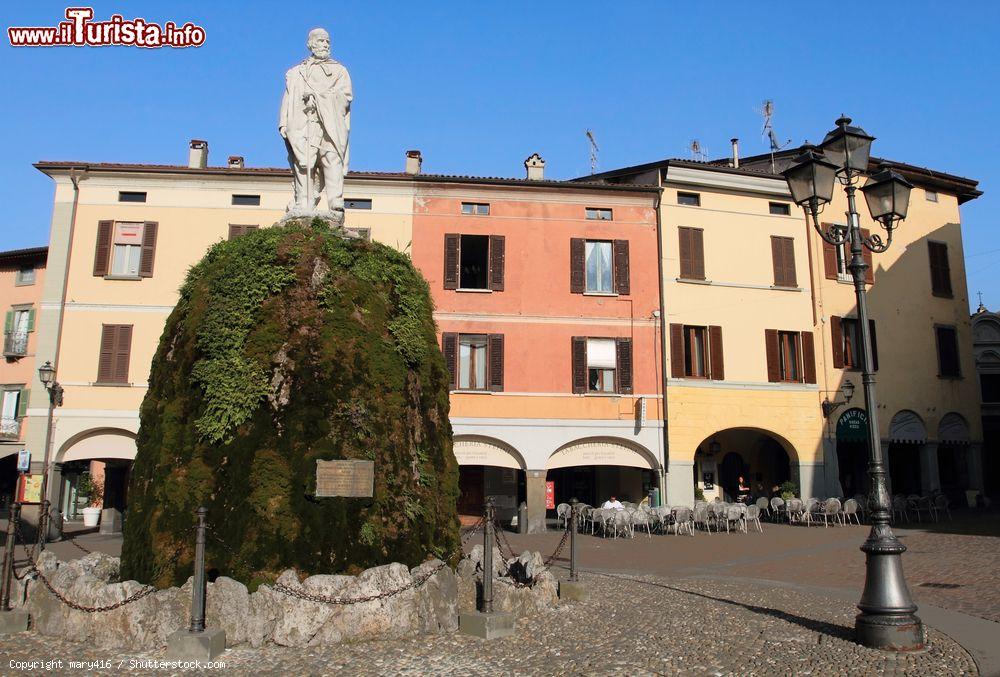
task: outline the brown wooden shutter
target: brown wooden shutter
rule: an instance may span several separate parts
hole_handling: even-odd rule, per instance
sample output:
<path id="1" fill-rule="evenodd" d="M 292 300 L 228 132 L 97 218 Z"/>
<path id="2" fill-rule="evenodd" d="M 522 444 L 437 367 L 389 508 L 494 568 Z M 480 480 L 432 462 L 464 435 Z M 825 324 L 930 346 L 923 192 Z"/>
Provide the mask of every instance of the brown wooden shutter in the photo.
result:
<path id="1" fill-rule="evenodd" d="M 144 230 L 139 271 L 140 277 L 152 277 L 153 273 L 158 226 L 157 222 L 151 222 L 147 221 L 144 225 Z"/>
<path id="2" fill-rule="evenodd" d="M 108 275 L 112 237 L 114 222 L 109 220 L 99 221 L 95 249 L 95 253 L 93 275 L 102 277 Z"/>
<path id="3" fill-rule="evenodd" d="M 686 374 L 685 363 L 684 338 L 684 328 L 682 324 L 670 324 L 669 329 L 671 372 L 671 378 L 684 378 Z"/>
<path id="4" fill-rule="evenodd" d="M 869 328 L 872 357 L 872 371 L 878 371 L 878 357 L 875 320 L 869 319 Z"/>
<path id="5" fill-rule="evenodd" d="M 571 238 L 570 245 L 570 289 L 571 293 L 577 293 L 581 294 L 585 292 L 586 285 L 585 270 L 585 240 L 582 238 Z"/>
<path id="6" fill-rule="evenodd" d="M 244 226 L 236 224 L 229 224 L 229 232 L 228 239 L 232 240 L 241 235 L 245 232 Z"/>
<path id="7" fill-rule="evenodd" d="M 588 389 L 587 348 L 587 341 L 586 337 L 572 337 L 571 342 L 572 376 L 572 392 L 579 394 L 586 393 Z"/>
<path id="8" fill-rule="evenodd" d="M 874 284 L 874 268 L 872 252 L 862 244 L 862 256 L 864 261 L 868 266 L 866 270 L 865 277 L 866 284 Z M 861 233 L 863 240 L 866 240 L 870 235 L 870 230 L 862 228 Z"/>
<path id="9" fill-rule="evenodd" d="M 802 366 L 803 382 L 813 384 L 817 383 L 816 369 L 814 335 L 812 331 L 808 331 L 800 333 L 802 352 Z"/>
<path id="10" fill-rule="evenodd" d="M 703 233 L 703 229 L 691 229 L 691 252 L 692 278 L 697 279 L 704 280 L 706 276 L 705 271 Z"/>
<path id="11" fill-rule="evenodd" d="M 630 295 L 630 289 L 629 244 L 627 240 L 613 240 L 613 247 L 614 275 L 615 292 L 621 295 Z"/>
<path id="12" fill-rule="evenodd" d="M 117 325 L 103 325 L 99 351 L 99 359 L 97 379 L 97 383 L 108 383 L 113 382 L 115 350 L 117 338 Z"/>
<path id="13" fill-rule="evenodd" d="M 830 316 L 830 324 L 833 364 L 834 368 L 844 368 L 844 346 L 842 320 L 840 316 Z"/>
<path id="14" fill-rule="evenodd" d="M 616 358 L 617 392 L 623 394 L 631 394 L 633 391 L 633 359 L 632 340 L 629 338 L 618 338 L 616 341 Z"/>
<path id="15" fill-rule="evenodd" d="M 779 353 L 780 351 L 778 330 L 770 329 L 765 329 L 765 345 L 767 376 L 769 382 L 780 382 L 781 378 L 780 362 Z"/>
<path id="16" fill-rule="evenodd" d="M 488 378 L 489 384 L 489 390 L 496 392 L 501 392 L 504 388 L 504 334 L 491 334 L 488 336 L 489 368 Z"/>
<path id="17" fill-rule="evenodd" d="M 794 258 L 794 239 L 789 237 L 771 236 L 774 285 L 784 287 L 797 287 L 797 282 Z"/>
<path id="18" fill-rule="evenodd" d="M 837 251 L 837 247 L 821 238 L 823 249 L 823 257 L 825 278 L 834 280 L 838 279 Z M 822 223 L 821 226 L 825 233 L 833 225 L 828 223 Z"/>
<path id="19" fill-rule="evenodd" d="M 939 242 L 928 242 L 932 288 L 932 294 L 939 296 L 951 296 L 952 292 L 950 276 L 950 268 L 948 260 L 947 244 Z"/>
<path id="20" fill-rule="evenodd" d="M 494 291 L 504 291 L 505 252 L 505 237 L 501 235 L 491 235 L 489 242 L 489 281 L 490 289 Z"/>
<path id="21" fill-rule="evenodd" d="M 680 270 L 679 277 L 686 279 L 690 279 L 692 275 L 691 242 L 691 237 L 690 233 L 692 229 L 684 227 L 678 228 L 679 240 L 679 258 Z"/>
<path id="22" fill-rule="evenodd" d="M 720 326 L 709 326 L 709 341 L 710 361 L 709 374 L 711 380 L 724 380 L 725 376 L 724 367 L 723 349 L 722 330 Z"/>
<path id="23" fill-rule="evenodd" d="M 132 325 L 118 325 L 114 358 L 113 371 L 113 381 L 119 383 L 128 383 L 132 330 Z"/>
<path id="24" fill-rule="evenodd" d="M 458 383 L 458 370 L 457 366 L 458 348 L 458 333 L 446 332 L 442 334 L 442 351 L 450 377 L 449 382 L 449 388 L 453 390 L 457 389 Z"/>
<path id="25" fill-rule="evenodd" d="M 460 250 L 460 234 L 445 234 L 444 239 L 444 289 L 457 289 L 459 280 Z"/>

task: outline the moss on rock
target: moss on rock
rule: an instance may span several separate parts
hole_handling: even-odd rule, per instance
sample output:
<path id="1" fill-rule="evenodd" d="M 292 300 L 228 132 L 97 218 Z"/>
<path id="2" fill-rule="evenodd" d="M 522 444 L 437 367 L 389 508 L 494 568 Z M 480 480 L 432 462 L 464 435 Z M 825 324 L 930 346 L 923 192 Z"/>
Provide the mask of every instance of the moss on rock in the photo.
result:
<path id="1" fill-rule="evenodd" d="M 447 369 L 437 345 L 428 286 L 407 256 L 380 244 L 345 238 L 319 220 L 264 229 L 215 245 L 190 272 L 166 326 L 151 368 L 149 390 L 143 403 L 122 555 L 122 576 L 162 586 L 181 585 L 192 572 L 194 509 L 206 505 L 212 529 L 207 544 L 207 567 L 256 587 L 291 567 L 305 574 L 349 572 L 394 561 L 414 566 L 430 556 L 448 558 L 458 550 L 457 465 L 452 452 Z M 369 459 L 375 462 L 374 497 L 370 498 L 314 498 L 316 460 Z"/>

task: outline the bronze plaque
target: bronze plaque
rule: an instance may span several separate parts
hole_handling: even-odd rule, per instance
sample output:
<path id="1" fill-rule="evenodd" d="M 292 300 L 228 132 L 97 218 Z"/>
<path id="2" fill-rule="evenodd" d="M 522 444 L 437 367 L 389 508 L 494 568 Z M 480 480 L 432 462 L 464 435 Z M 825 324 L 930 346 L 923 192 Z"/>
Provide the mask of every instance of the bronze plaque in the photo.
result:
<path id="1" fill-rule="evenodd" d="M 317 460 L 316 477 L 316 497 L 373 497 L 374 467 L 374 461 L 368 460 Z"/>

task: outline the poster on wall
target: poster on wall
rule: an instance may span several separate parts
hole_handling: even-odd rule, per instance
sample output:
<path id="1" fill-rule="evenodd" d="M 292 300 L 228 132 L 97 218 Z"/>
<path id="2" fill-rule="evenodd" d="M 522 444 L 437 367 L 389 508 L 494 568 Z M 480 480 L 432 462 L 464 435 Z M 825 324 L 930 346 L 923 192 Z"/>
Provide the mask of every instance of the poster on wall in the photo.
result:
<path id="1" fill-rule="evenodd" d="M 546 509 L 555 509 L 554 486 L 554 481 L 546 481 Z"/>
<path id="2" fill-rule="evenodd" d="M 42 474 L 24 474 L 19 476 L 17 497 L 18 502 L 23 503 L 41 503 L 41 486 Z"/>
<path id="3" fill-rule="evenodd" d="M 703 482 L 705 490 L 710 490 L 714 489 L 714 472 L 703 472 Z"/>

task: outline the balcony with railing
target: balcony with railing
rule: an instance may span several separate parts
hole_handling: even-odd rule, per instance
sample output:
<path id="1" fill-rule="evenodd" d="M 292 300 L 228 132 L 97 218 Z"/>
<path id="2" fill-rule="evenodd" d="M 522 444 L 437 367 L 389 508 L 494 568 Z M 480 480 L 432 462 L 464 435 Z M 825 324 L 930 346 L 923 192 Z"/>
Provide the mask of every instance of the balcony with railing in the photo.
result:
<path id="1" fill-rule="evenodd" d="M 20 437 L 21 419 L 15 418 L 0 418 L 0 440 L 18 440 Z"/>
<path id="2" fill-rule="evenodd" d="M 27 355 L 27 346 L 29 333 L 22 331 L 5 332 L 4 341 L 4 356 L 14 357 Z"/>

